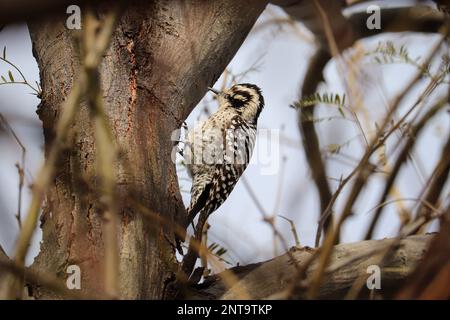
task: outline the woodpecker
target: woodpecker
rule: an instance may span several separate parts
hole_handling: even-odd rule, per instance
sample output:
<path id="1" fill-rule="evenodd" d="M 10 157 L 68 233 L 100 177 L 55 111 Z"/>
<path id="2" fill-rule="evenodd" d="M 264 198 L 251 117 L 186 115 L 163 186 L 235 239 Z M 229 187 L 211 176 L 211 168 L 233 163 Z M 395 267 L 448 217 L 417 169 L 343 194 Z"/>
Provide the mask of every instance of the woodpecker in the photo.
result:
<path id="1" fill-rule="evenodd" d="M 220 207 L 230 194 L 247 166 L 253 151 L 256 138 L 257 122 L 264 105 L 264 100 L 260 88 L 254 84 L 242 83 L 222 91 L 209 88 L 216 96 L 219 103 L 219 109 L 203 122 L 199 123 L 194 129 L 188 132 L 184 153 L 187 169 L 193 180 L 191 191 L 191 201 L 187 211 L 187 218 L 185 227 L 192 223 L 196 215 L 200 213 L 199 221 L 197 225 L 196 236 L 200 240 L 203 226 L 210 214 Z"/>

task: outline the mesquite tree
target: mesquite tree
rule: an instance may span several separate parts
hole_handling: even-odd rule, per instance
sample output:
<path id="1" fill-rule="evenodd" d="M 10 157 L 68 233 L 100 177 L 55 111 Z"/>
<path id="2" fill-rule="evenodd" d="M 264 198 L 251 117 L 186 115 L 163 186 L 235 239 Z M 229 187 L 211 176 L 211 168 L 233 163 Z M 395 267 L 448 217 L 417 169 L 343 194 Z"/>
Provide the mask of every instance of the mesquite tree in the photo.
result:
<path id="1" fill-rule="evenodd" d="M 19 240 L 16 255 L 9 260 L 0 249 L 0 289 L 10 298 L 22 294 L 23 277 L 34 298 L 61 298 L 70 293 L 63 285 L 68 265 L 78 265 L 82 271 L 80 297 L 147 299 L 171 298 L 180 292 L 180 265 L 175 256 L 175 226 L 181 225 L 185 214 L 173 161 L 174 133 L 179 128 L 207 90 L 217 79 L 237 51 L 268 2 L 262 0 L 174 1 L 125 1 L 117 8 L 102 0 L 94 7 L 82 7 L 84 27 L 80 30 L 67 29 L 63 7 L 70 1 L 47 1 L 40 3 L 28 2 L 25 11 L 14 5 L 0 9 L 0 24 L 31 17 L 29 25 L 34 55 L 39 66 L 42 90 L 38 113 L 43 125 L 47 166 L 43 167 L 33 187 L 33 200 Z M 189 294 L 202 298 L 241 298 L 344 297 L 348 289 L 357 298 L 361 280 L 366 274 L 367 266 L 382 261 L 390 272 L 385 276 L 387 296 L 394 296 L 407 275 L 413 271 L 430 242 L 436 252 L 449 245 L 442 236 L 431 241 L 430 235 L 336 246 L 340 226 L 350 213 L 359 191 L 366 182 L 366 171 L 370 156 L 378 147 L 376 138 L 355 170 L 356 182 L 354 194 L 335 230 L 330 214 L 335 198 L 328 185 L 314 124 L 305 120 L 315 111 L 313 106 L 307 112 L 299 112 L 299 124 L 312 177 L 319 192 L 322 216 L 319 226 L 317 245 L 323 229 L 325 239 L 322 251 L 297 248 L 267 263 L 234 268 L 209 279 L 202 289 L 193 286 Z M 380 32 L 363 29 L 361 16 L 344 17 L 341 13 L 342 3 L 335 1 L 312 1 L 281 0 L 272 2 L 282 6 L 291 17 L 301 19 L 318 36 L 320 48 L 310 64 L 301 92 L 305 96 L 315 92 L 326 63 L 360 38 Z M 414 14 L 399 9 L 385 12 L 384 20 L 403 13 L 414 21 L 389 31 L 418 30 L 435 33 L 444 21 L 441 17 L 423 21 Z M 23 264 L 32 231 L 39 225 L 44 232 L 39 254 L 30 268 L 24 268 Z M 448 175 L 449 163 L 443 155 L 429 201 L 435 206 Z M 422 274 L 432 276 L 439 267 L 437 263 L 421 265 Z M 402 293 L 404 297 L 420 297 L 420 288 L 410 286 Z M 309 275 L 312 279 L 307 290 L 300 285 Z M 448 255 L 441 255 L 440 264 L 448 263 Z M 448 219 L 444 218 L 442 231 L 448 230 Z M 448 208 L 441 216 L 449 217 Z M 376 255 L 384 251 L 383 260 Z M 441 297 L 449 293 L 443 289 Z"/>

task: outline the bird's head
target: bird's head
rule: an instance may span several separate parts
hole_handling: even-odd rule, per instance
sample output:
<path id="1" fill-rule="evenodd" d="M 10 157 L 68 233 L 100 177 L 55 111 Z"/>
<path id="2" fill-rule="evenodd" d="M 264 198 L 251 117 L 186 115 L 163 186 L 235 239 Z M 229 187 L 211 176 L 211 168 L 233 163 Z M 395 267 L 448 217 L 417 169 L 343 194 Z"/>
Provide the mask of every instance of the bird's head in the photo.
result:
<path id="1" fill-rule="evenodd" d="M 216 94 L 221 107 L 232 108 L 238 112 L 245 121 L 251 122 L 256 124 L 259 116 L 264 106 L 264 99 L 261 92 L 261 90 L 257 85 L 246 83 L 237 84 L 223 91 L 219 91 L 212 88 L 208 89 Z"/>

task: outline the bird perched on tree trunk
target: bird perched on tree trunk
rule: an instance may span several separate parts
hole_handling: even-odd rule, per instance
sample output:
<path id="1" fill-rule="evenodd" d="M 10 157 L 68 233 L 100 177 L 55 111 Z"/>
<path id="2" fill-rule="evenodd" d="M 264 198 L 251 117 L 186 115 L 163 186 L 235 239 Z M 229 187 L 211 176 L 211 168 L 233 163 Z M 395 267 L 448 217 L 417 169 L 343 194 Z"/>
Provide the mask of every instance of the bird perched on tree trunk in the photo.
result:
<path id="1" fill-rule="evenodd" d="M 220 207 L 230 194 L 247 166 L 251 157 L 255 143 L 258 118 L 264 106 L 264 100 L 260 88 L 252 84 L 244 83 L 235 85 L 228 89 L 221 91 L 209 88 L 216 95 L 219 102 L 219 109 L 207 119 L 189 132 L 185 143 L 184 156 L 188 171 L 193 180 L 191 191 L 191 201 L 187 211 L 187 217 L 185 227 L 192 223 L 196 215 L 200 214 L 195 230 L 195 239 L 201 240 L 203 226 L 210 214 Z M 191 253 L 191 261 L 185 261 L 182 269 L 191 272 L 197 256 Z M 190 255 L 188 251 L 185 260 Z M 189 251 L 194 251 L 190 246 Z"/>

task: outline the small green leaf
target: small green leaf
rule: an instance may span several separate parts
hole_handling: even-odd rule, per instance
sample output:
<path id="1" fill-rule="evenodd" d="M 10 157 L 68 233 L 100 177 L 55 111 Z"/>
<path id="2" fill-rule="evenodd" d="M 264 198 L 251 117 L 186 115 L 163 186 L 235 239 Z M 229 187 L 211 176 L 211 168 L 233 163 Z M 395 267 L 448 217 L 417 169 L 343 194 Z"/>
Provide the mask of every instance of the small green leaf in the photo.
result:
<path id="1" fill-rule="evenodd" d="M 12 72 L 9 70 L 8 72 L 9 78 L 11 81 L 12 82 L 14 82 L 14 78 Z"/>
<path id="2" fill-rule="evenodd" d="M 338 144 L 329 144 L 327 147 L 329 153 L 331 154 L 335 154 L 339 153 L 339 152 L 341 148 L 342 147 Z"/>
<path id="3" fill-rule="evenodd" d="M 6 59 L 6 46 L 4 46 L 3 50 L 3 54 L 2 55 L 3 59 Z"/>
<path id="4" fill-rule="evenodd" d="M 5 77 L 3 76 L 1 76 L 1 79 L 4 80 L 2 81 L 6 83 L 7 81 Z"/>
<path id="5" fill-rule="evenodd" d="M 217 250 L 216 255 L 220 257 L 221 256 L 223 255 L 228 251 L 224 248 L 219 248 L 221 249 Z"/>

